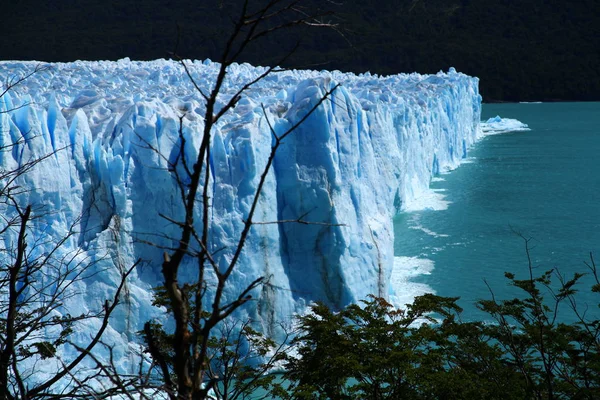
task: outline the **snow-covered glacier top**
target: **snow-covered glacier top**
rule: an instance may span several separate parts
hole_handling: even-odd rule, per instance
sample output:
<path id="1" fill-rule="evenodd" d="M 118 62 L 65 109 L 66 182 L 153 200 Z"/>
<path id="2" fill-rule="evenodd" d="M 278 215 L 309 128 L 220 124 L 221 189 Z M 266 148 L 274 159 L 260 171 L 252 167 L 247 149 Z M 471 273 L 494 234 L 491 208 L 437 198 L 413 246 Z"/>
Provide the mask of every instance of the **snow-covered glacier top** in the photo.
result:
<path id="1" fill-rule="evenodd" d="M 457 166 L 471 144 L 482 134 L 479 124 L 481 105 L 477 79 L 452 70 L 434 75 L 404 74 L 385 77 L 322 71 L 282 71 L 271 74 L 247 91 L 238 105 L 219 122 L 211 144 L 211 168 L 216 179 L 212 187 L 211 242 L 217 257 L 225 263 L 237 238 L 271 148 L 270 122 L 279 131 L 293 125 L 331 88 L 339 82 L 341 87 L 284 142 L 268 175 L 255 220 L 262 222 L 302 219 L 319 224 L 255 224 L 228 290 L 231 296 L 259 276 L 267 277 L 267 284 L 253 294 L 257 301 L 246 312 L 261 323 L 268 333 L 316 300 L 338 308 L 372 294 L 391 297 L 404 289 L 390 284 L 393 266 L 393 217 L 399 210 L 419 208 L 420 200 L 427 197 L 432 175 Z M 148 318 L 160 318 L 160 311 L 151 306 L 150 288 L 159 283 L 162 250 L 154 245 L 172 247 L 169 237 L 176 237 L 177 227 L 158 214 L 179 220 L 182 210 L 169 160 L 182 156 L 194 161 L 203 127 L 204 103 L 180 64 L 170 61 L 135 62 L 123 59 L 117 62 L 84 62 L 49 64 L 0 98 L 0 145 L 19 142 L 11 151 L 0 153 L 0 167 L 7 169 L 36 157 L 58 151 L 21 179 L 29 190 L 19 200 L 49 209 L 36 223 L 39 234 L 58 239 L 75 223 L 76 232 L 65 246 L 85 259 L 95 260 L 93 278 L 81 282 L 65 305 L 73 313 L 99 306 L 113 291 L 123 269 L 141 257 L 145 262 L 128 282 L 126 305 L 111 322 L 110 340 L 123 346 Z M 219 101 L 223 102 L 242 85 L 264 72 L 264 68 L 244 64 L 231 66 Z M 219 66 L 211 61 L 186 63 L 196 83 L 207 92 L 213 83 Z M 0 81 L 27 74 L 38 64 L 30 62 L 0 62 Z M 185 144 L 182 155 L 178 127 L 182 117 Z"/>

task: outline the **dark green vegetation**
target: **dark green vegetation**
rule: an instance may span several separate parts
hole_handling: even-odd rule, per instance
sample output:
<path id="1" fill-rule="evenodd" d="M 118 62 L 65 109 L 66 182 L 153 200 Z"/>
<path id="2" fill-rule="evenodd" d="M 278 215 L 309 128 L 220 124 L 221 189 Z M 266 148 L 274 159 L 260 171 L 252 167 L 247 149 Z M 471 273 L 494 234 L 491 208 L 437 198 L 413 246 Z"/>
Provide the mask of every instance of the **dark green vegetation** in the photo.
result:
<path id="1" fill-rule="evenodd" d="M 454 302 L 458 299 L 428 295 L 420 297 L 405 310 L 397 310 L 382 299 L 370 298 L 362 306 L 352 305 L 336 314 L 322 305 L 313 306 L 313 314 L 301 318 L 300 334 L 295 340 L 298 356 L 289 358 L 287 377 L 291 382 L 289 399 L 581 399 L 600 399 L 600 321 L 597 307 L 577 304 L 575 294 L 579 274 L 567 279 L 554 270 L 536 276 L 530 263 L 528 274 L 522 280 L 509 273 L 505 274 L 511 285 L 517 289 L 516 298 L 508 300 L 496 299 L 492 292 L 490 300 L 479 301 L 478 307 L 490 316 L 486 322 L 464 322 L 460 320 L 460 309 Z M 571 324 L 560 323 L 560 312 L 573 313 L 578 322 Z M 596 282 L 592 289 L 596 293 L 600 291 L 597 272 L 592 260 L 589 265 Z"/>
<path id="2" fill-rule="evenodd" d="M 597 305 L 578 304 L 577 295 L 583 273 L 567 278 L 555 269 L 538 274 L 529 257 L 529 240 L 525 240 L 529 265 L 521 278 L 512 273 L 504 273 L 514 291 L 514 299 L 497 299 L 491 287 L 489 300 L 480 300 L 477 305 L 487 316 L 484 321 L 462 321 L 458 299 L 427 294 L 416 298 L 414 303 L 401 310 L 395 308 L 383 299 L 372 296 L 360 305 L 353 304 L 336 313 L 323 304 L 312 305 L 312 313 L 299 318 L 297 336 L 288 344 L 278 345 L 250 328 L 250 323 L 226 324 L 210 342 L 209 358 L 211 365 L 208 378 L 216 380 L 216 399 L 277 398 L 287 400 L 330 399 L 335 400 L 368 399 L 600 399 L 600 320 Z M 600 281 L 594 260 L 590 257 L 587 273 L 593 277 L 592 293 L 600 293 Z M 282 380 L 265 373 L 282 364 L 286 369 Z M 174 362 L 173 355 L 167 351 L 165 357 L 170 370 Z M 161 333 L 162 343 L 168 345 L 174 337 Z M 562 322 L 567 313 L 575 323 Z M 157 300 L 164 299 L 164 293 L 157 291 Z M 162 327 L 151 328 L 162 332 Z"/>
<path id="3" fill-rule="evenodd" d="M 242 59 L 263 66 L 277 61 L 282 49 L 291 48 L 301 39 L 301 45 L 294 57 L 287 62 L 288 66 L 386 74 L 409 72 L 433 73 L 454 66 L 458 70 L 481 78 L 481 90 L 484 101 L 567 100 L 600 100 L 600 2 L 593 0 L 570 2 L 555 0 L 458 0 L 344 1 L 342 5 L 313 0 L 306 4 L 307 10 L 326 7 L 336 15 L 323 20 L 337 22 L 343 35 L 328 30 L 304 29 L 269 36 Z M 224 39 L 231 30 L 232 10 L 238 10 L 227 0 L 184 1 L 176 0 L 117 1 L 73 0 L 62 1 L 34 0 L 22 1 L 8 0 L 3 3 L 3 23 L 1 28 L 0 55 L 1 59 L 34 59 L 46 61 L 62 61 L 129 58 L 143 59 L 167 58 L 177 42 L 177 23 L 182 28 L 178 53 L 183 57 L 219 59 Z"/>

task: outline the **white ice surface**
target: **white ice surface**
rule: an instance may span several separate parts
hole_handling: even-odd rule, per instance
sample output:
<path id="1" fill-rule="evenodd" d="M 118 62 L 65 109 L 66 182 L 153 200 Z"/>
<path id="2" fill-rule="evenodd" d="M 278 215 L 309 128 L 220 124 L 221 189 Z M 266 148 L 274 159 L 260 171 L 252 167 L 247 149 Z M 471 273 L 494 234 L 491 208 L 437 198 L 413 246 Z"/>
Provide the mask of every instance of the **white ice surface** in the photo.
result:
<path id="1" fill-rule="evenodd" d="M 525 124 L 515 119 L 506 118 L 502 118 L 499 116 L 491 118 L 486 121 L 481 123 L 481 128 L 484 134 L 489 135 L 498 134 L 516 131 L 529 131 L 530 129 L 527 124 Z"/>
<path id="2" fill-rule="evenodd" d="M 428 259 L 416 257 L 408 257 L 400 256 L 394 258 L 394 263 L 390 279 L 392 284 L 396 286 L 405 288 L 405 290 L 394 294 L 390 296 L 390 302 L 397 307 L 403 308 L 407 304 L 411 304 L 415 297 L 428 293 L 434 292 L 429 286 L 423 283 L 414 282 L 413 279 L 419 276 L 432 274 L 431 273 L 434 268 L 434 262 Z"/>

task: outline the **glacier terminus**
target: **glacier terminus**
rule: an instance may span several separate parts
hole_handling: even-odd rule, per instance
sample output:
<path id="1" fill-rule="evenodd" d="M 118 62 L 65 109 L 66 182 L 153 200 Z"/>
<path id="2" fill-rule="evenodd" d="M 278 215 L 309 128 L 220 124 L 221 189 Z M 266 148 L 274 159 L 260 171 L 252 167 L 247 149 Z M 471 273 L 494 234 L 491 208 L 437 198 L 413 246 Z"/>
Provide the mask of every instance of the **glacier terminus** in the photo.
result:
<path id="1" fill-rule="evenodd" d="M 304 117 L 308 110 L 334 85 L 342 85 L 284 141 L 268 174 L 251 231 L 238 266 L 228 282 L 227 295 L 232 296 L 263 275 L 267 282 L 255 291 L 243 317 L 255 320 L 264 332 L 276 335 L 279 323 L 289 323 L 295 314 L 304 312 L 309 304 L 319 300 L 337 309 L 373 294 L 393 299 L 403 292 L 403 286 L 394 286 L 393 217 L 400 211 L 428 207 L 429 183 L 434 175 L 458 166 L 472 144 L 484 134 L 480 124 L 481 104 L 477 79 L 451 70 L 433 75 L 403 74 L 388 76 L 321 71 L 291 70 L 270 74 L 252 87 L 232 111 L 220 120 L 212 138 L 210 166 L 214 179 L 211 183 L 210 241 L 216 262 L 225 265 L 231 257 L 272 145 L 270 123 L 276 132 L 282 132 Z M 184 211 L 170 164 L 179 157 L 194 163 L 203 130 L 204 102 L 181 66 L 173 61 L 134 62 L 126 59 L 115 62 L 81 62 L 48 64 L 0 98 L 0 146 L 8 149 L 0 153 L 0 166 L 4 171 L 48 154 L 53 154 L 19 179 L 24 190 L 17 201 L 43 211 L 32 225 L 38 252 L 48 251 L 45 244 L 74 232 L 60 250 L 74 263 L 94 262 L 88 279 L 77 281 L 63 307 L 74 316 L 100 307 L 113 294 L 123 272 L 139 258 L 143 261 L 128 280 L 123 303 L 112 317 L 106 340 L 124 354 L 143 324 L 150 319 L 164 320 L 164 312 L 152 305 L 152 288 L 161 283 L 162 249 L 172 247 Z M 265 68 L 235 63 L 229 70 L 222 99 L 264 72 Z M 208 89 L 217 77 L 218 65 L 208 60 L 186 62 L 199 87 Z M 39 65 L 33 62 L 0 62 L 0 80 L 26 75 Z M 5 249 L 11 247 L 15 235 L 7 230 L 0 239 Z M 192 259 L 187 269 L 184 263 L 182 279 L 194 279 Z M 83 338 L 95 328 L 92 320 L 79 334 Z M 301 219 L 313 223 L 271 222 Z"/>

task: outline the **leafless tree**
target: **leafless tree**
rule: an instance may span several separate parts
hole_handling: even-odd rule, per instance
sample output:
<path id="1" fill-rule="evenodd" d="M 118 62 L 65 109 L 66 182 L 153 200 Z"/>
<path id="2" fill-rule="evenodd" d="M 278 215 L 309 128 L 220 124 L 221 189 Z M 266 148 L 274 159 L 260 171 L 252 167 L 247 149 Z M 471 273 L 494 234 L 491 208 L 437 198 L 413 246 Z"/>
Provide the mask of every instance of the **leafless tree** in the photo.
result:
<path id="1" fill-rule="evenodd" d="M 278 377 L 272 373 L 276 368 L 280 368 L 287 353 L 292 347 L 287 330 L 283 327 L 286 335 L 277 342 L 252 328 L 250 321 L 237 321 L 225 320 L 217 329 L 217 334 L 210 339 L 209 364 L 208 378 L 216 381 L 214 388 L 214 397 L 224 400 L 236 400 L 270 398 L 270 390 Z M 260 388 L 264 393 L 260 398 L 256 393 Z"/>
<path id="2" fill-rule="evenodd" d="M 255 2 L 241 1 L 241 11 L 233 21 L 233 30 L 226 43 L 219 61 L 219 70 L 210 91 L 206 91 L 196 81 L 184 59 L 179 61 L 204 102 L 204 126 L 194 165 L 188 165 L 184 156 L 180 156 L 170 168 L 178 183 L 184 215 L 182 221 L 163 215 L 169 222 L 178 225 L 180 236 L 175 240 L 176 246 L 165 251 L 162 266 L 163 287 L 158 295 L 174 320 L 174 331 L 168 347 L 164 347 L 165 331 L 152 322 L 147 322 L 144 333 L 149 352 L 165 384 L 165 390 L 172 399 L 205 399 L 221 378 L 211 371 L 211 337 L 219 334 L 219 327 L 237 310 L 252 299 L 253 291 L 263 283 L 264 277 L 258 276 L 232 298 L 227 298 L 224 293 L 230 277 L 237 267 L 252 226 L 259 199 L 277 151 L 285 139 L 331 96 L 338 86 L 331 88 L 295 123 L 284 132 L 276 133 L 263 106 L 264 115 L 269 125 L 272 136 L 272 148 L 260 177 L 240 234 L 226 266 L 219 265 L 211 251 L 210 235 L 211 227 L 209 215 L 211 207 L 210 188 L 214 178 L 209 167 L 212 137 L 217 123 L 234 108 L 248 90 L 269 75 L 281 70 L 276 66 L 267 68 L 256 77 L 243 84 L 232 95 L 224 94 L 224 85 L 230 68 L 253 43 L 270 34 L 300 25 L 335 28 L 327 19 L 328 12 L 313 11 L 303 7 L 302 0 L 270 0 Z M 180 268 L 185 258 L 193 258 L 197 267 L 195 283 L 180 283 Z M 182 117 L 179 132 L 182 154 L 185 147 Z M 279 60 L 281 65 L 293 53 L 292 49 Z M 209 289 L 207 282 L 209 273 L 215 286 Z M 299 217 L 295 222 L 310 223 Z"/>
<path id="3" fill-rule="evenodd" d="M 101 341 L 102 337 L 108 326 L 110 317 L 117 306 L 127 278 L 136 265 L 124 270 L 113 296 L 105 301 L 102 309 L 72 316 L 64 303 L 77 294 L 75 288 L 78 282 L 92 278 L 95 264 L 79 250 L 68 251 L 68 242 L 77 233 L 74 228 L 79 221 L 72 221 L 71 228 L 58 239 L 35 230 L 33 226 L 36 221 L 42 221 L 52 211 L 39 204 L 24 204 L 29 188 L 22 182 L 26 175 L 56 153 L 52 153 L 32 159 L 21 161 L 17 166 L 0 170 L 0 236 L 3 240 L 0 246 L 0 399 L 80 398 L 90 396 L 88 383 L 99 379 L 103 370 L 89 371 L 83 375 L 79 374 L 83 365 L 83 361 Z M 93 318 L 100 321 L 99 329 L 85 343 L 72 344 L 69 340 L 80 323 Z M 26 75 L 9 78 L 0 92 L 0 100 L 34 74 L 45 68 L 38 66 Z M 22 145 L 24 141 L 35 140 L 24 133 L 22 139 L 2 145 L 0 152 L 10 152 Z M 5 117 L 17 109 L 30 105 L 26 104 L 10 109 L 0 109 L 0 117 Z M 42 381 L 35 375 L 43 363 L 46 374 Z M 63 359 L 64 350 L 70 349 L 73 356 Z"/>

